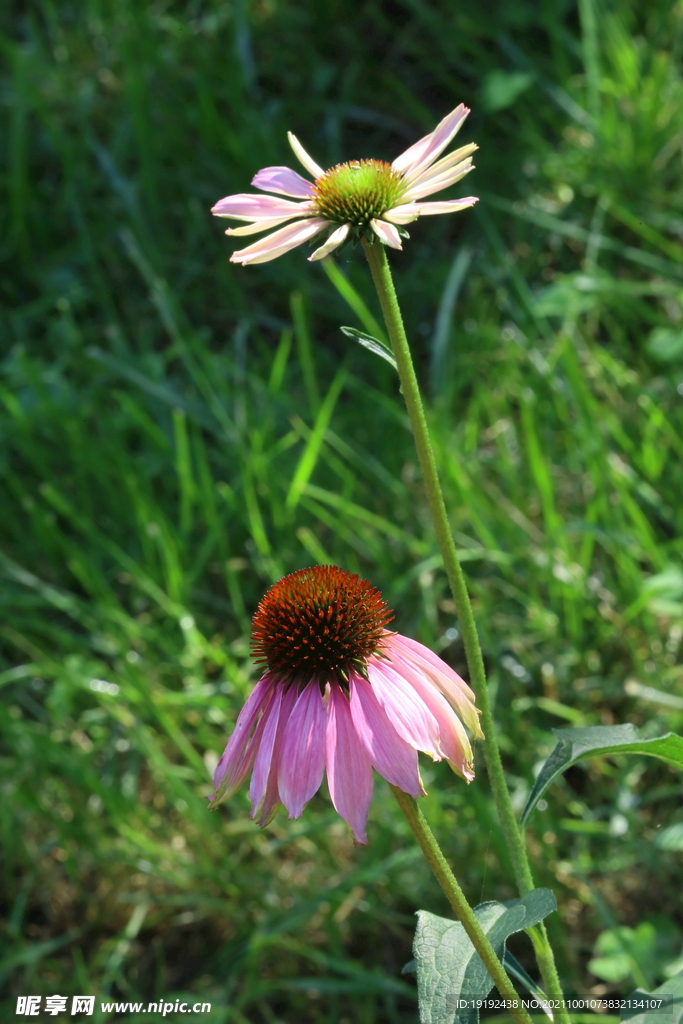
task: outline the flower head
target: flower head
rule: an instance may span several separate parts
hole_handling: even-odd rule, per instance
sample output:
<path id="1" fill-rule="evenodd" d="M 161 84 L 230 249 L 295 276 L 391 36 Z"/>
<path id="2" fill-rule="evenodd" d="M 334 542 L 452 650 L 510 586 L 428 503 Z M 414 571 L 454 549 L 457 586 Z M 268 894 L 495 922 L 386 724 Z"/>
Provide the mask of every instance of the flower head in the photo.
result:
<path id="1" fill-rule="evenodd" d="M 472 691 L 448 665 L 420 643 L 385 629 L 393 615 L 379 593 L 368 581 L 334 566 L 318 566 L 289 574 L 269 589 L 259 605 L 252 624 L 252 652 L 264 671 L 237 718 L 235 729 L 216 768 L 211 809 L 235 793 L 250 773 L 251 815 L 263 828 L 282 802 L 292 819 L 300 816 L 305 804 L 319 789 L 326 769 L 332 804 L 349 825 L 357 843 L 366 843 L 366 826 L 373 785 L 372 768 L 392 784 L 415 797 L 426 794 L 419 773 L 417 751 L 426 751 L 435 761 L 446 759 L 454 771 L 470 782 L 473 777 L 471 747 L 462 722 L 477 736 L 482 736 Z"/>
<path id="2" fill-rule="evenodd" d="M 312 159 L 295 136 L 288 132 L 289 142 L 297 158 L 313 178 L 312 182 L 287 167 L 267 167 L 258 172 L 252 182 L 255 187 L 278 195 L 239 194 L 221 199 L 212 210 L 213 215 L 247 222 L 245 226 L 226 230 L 227 235 L 244 236 L 275 229 L 260 240 L 232 254 L 231 261 L 245 264 L 267 262 L 327 230 L 329 235 L 308 259 L 321 259 L 351 237 L 376 239 L 396 249 L 401 249 L 401 227 L 423 215 L 451 213 L 471 206 L 478 200 L 474 197 L 438 202 L 422 202 L 424 198 L 455 183 L 472 169 L 471 154 L 479 147 L 471 143 L 440 159 L 440 155 L 456 134 L 470 110 L 461 104 L 438 124 L 432 132 L 414 144 L 390 164 L 379 160 L 364 159 L 343 163 L 325 171 Z"/>

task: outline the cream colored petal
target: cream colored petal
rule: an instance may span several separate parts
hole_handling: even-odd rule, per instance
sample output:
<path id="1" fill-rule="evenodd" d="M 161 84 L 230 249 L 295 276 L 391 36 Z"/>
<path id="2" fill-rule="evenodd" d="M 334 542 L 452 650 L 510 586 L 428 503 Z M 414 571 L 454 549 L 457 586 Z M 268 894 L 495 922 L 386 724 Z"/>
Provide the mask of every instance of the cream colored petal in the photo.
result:
<path id="1" fill-rule="evenodd" d="M 327 226 L 329 222 L 321 218 L 315 218 L 290 224 L 270 234 L 242 250 L 233 253 L 230 258 L 231 262 L 238 262 L 246 264 L 267 262 L 298 246 L 312 237 Z"/>
<path id="2" fill-rule="evenodd" d="M 478 145 L 474 143 L 470 143 L 463 146 L 444 157 L 428 167 L 421 170 L 416 173 L 407 173 L 404 177 L 404 182 L 408 185 L 412 186 L 423 180 L 425 177 L 443 173 L 462 161 L 479 149 Z"/>
<path id="3" fill-rule="evenodd" d="M 292 220 L 292 216 L 274 219 L 267 221 L 262 221 L 236 228 L 230 228 L 225 231 L 225 234 L 231 236 L 247 236 L 282 226 Z M 305 215 L 309 217 L 313 215 L 313 213 Z"/>
<path id="4" fill-rule="evenodd" d="M 419 173 L 434 162 L 443 150 L 450 142 L 461 126 L 470 110 L 461 104 L 451 112 L 438 124 L 434 130 L 403 153 L 393 163 L 391 167 L 410 176 Z"/>
<path id="5" fill-rule="evenodd" d="M 402 247 L 399 233 L 393 225 L 382 220 L 374 219 L 370 221 L 370 225 L 378 238 L 385 244 L 401 251 Z"/>
<path id="6" fill-rule="evenodd" d="M 478 197 L 469 197 L 462 199 L 449 201 L 420 203 L 416 204 L 419 208 L 421 216 L 453 213 L 471 207 L 478 201 Z"/>
<path id="7" fill-rule="evenodd" d="M 322 259 L 344 242 L 348 235 L 350 230 L 350 225 L 344 225 L 334 230 L 325 243 L 317 249 L 308 257 L 309 261 L 316 261 Z"/>
<path id="8" fill-rule="evenodd" d="M 407 204 L 401 204 L 385 212 L 382 216 L 384 220 L 394 224 L 402 225 L 410 223 L 416 220 L 420 214 L 420 208 L 418 203 L 409 203 Z"/>
<path id="9" fill-rule="evenodd" d="M 288 132 L 288 140 L 293 151 L 300 162 L 305 168 L 316 179 L 320 178 L 325 172 L 309 155 L 293 133 Z"/>
<path id="10" fill-rule="evenodd" d="M 406 202 L 411 202 L 449 187 L 458 181 L 474 168 L 469 158 L 455 167 L 438 175 L 426 175 L 418 182 L 408 187 L 401 198 Z"/>

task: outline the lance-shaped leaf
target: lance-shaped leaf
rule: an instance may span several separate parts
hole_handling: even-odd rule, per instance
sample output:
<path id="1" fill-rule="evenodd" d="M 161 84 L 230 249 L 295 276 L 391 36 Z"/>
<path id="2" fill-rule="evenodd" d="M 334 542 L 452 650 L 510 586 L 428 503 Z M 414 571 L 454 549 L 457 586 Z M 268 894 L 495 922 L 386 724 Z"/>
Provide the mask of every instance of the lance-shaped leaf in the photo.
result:
<path id="1" fill-rule="evenodd" d="M 485 998 L 494 986 L 487 969 L 466 933 L 461 923 L 436 916 L 426 911 L 418 911 L 418 922 L 414 943 L 414 950 L 417 972 L 421 1024 L 471 1024 L 479 1018 L 470 1001 Z M 557 908 L 555 898 L 550 889 L 538 888 L 519 899 L 504 902 L 487 902 L 474 908 L 474 912 L 500 960 L 504 957 L 506 940 L 512 934 L 537 924 Z"/>
<path id="2" fill-rule="evenodd" d="M 529 815 L 549 785 L 571 765 L 584 758 L 602 755 L 628 753 L 641 754 L 656 757 L 677 768 L 683 769 L 683 738 L 673 733 L 650 739 L 643 739 L 635 725 L 625 724 L 606 727 L 601 726 L 552 730 L 558 742 L 538 774 L 524 809 L 521 820 L 525 823 Z"/>
<path id="3" fill-rule="evenodd" d="M 368 349 L 388 362 L 397 370 L 397 365 L 389 346 L 382 341 L 366 333 L 350 327 L 342 326 L 341 329 L 342 333 L 352 338 Z"/>

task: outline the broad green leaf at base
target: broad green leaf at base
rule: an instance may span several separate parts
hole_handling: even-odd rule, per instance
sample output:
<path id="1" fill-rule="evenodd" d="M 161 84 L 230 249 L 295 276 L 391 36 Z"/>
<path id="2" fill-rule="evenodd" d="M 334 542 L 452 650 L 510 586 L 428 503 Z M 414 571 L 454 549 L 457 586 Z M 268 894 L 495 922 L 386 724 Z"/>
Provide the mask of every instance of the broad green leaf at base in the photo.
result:
<path id="1" fill-rule="evenodd" d="M 683 1022 L 683 971 L 668 979 L 652 992 L 648 993 L 638 989 L 627 998 L 636 1005 L 634 1007 L 622 1009 L 620 1020 L 624 1024 L 677 1024 Z M 639 1010 L 637 1006 L 638 1001 L 652 997 L 669 995 L 673 997 L 673 1005 L 671 1009 L 649 1009 Z"/>
<path id="2" fill-rule="evenodd" d="M 418 922 L 414 943 L 414 949 L 417 972 L 421 1024 L 470 1024 L 478 1019 L 477 1010 L 458 1007 L 458 999 L 483 999 L 492 989 L 493 983 L 483 962 L 460 923 L 439 917 L 426 911 L 418 911 Z M 505 956 L 505 942 L 510 935 L 535 925 L 556 909 L 555 897 L 549 889 L 537 888 L 522 898 L 501 903 L 494 901 L 479 905 L 474 912 L 500 960 Z"/>

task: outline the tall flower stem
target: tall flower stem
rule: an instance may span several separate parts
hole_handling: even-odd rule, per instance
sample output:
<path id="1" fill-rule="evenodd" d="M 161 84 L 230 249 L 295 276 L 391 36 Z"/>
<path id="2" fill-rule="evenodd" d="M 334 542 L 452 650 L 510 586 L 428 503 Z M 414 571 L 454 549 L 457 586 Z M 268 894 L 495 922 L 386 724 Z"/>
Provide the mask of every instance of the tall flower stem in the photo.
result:
<path id="1" fill-rule="evenodd" d="M 501 996 L 509 1002 L 512 1014 L 519 1024 L 532 1024 L 531 1019 L 497 955 L 461 889 L 415 799 L 391 784 L 391 789 L 415 836 L 432 870 L 472 943 L 485 965 Z"/>
<path id="2" fill-rule="evenodd" d="M 522 896 L 534 888 L 534 882 L 524 840 L 516 819 L 505 778 L 494 726 L 482 653 L 467 587 L 457 554 L 448 518 L 419 387 L 384 245 L 363 240 L 363 244 L 397 365 L 402 393 L 405 401 L 418 456 L 429 506 L 459 622 L 472 686 L 482 715 L 482 727 L 485 735 L 484 750 L 487 769 L 499 818 L 511 860 L 517 887 Z M 544 924 L 529 931 L 548 996 L 561 1000 L 562 993 L 553 955 Z M 569 1018 L 565 1011 L 558 1011 L 558 1020 L 563 1024 L 568 1024 Z"/>

